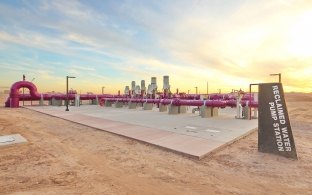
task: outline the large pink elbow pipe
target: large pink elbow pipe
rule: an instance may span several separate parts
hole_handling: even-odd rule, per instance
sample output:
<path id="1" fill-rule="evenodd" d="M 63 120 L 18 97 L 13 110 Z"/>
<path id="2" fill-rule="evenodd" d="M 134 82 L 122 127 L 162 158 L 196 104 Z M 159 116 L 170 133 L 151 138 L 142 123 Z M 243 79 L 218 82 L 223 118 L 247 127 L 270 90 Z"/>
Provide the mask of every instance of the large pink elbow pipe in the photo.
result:
<path id="1" fill-rule="evenodd" d="M 23 88 L 28 88 L 30 92 L 30 95 L 35 99 L 40 98 L 40 95 L 38 94 L 36 86 L 31 82 L 27 81 L 19 81 L 15 83 L 11 86 L 10 93 L 10 95 L 8 99 L 5 104 L 6 107 L 17 108 L 19 107 L 19 89 L 25 87 Z"/>

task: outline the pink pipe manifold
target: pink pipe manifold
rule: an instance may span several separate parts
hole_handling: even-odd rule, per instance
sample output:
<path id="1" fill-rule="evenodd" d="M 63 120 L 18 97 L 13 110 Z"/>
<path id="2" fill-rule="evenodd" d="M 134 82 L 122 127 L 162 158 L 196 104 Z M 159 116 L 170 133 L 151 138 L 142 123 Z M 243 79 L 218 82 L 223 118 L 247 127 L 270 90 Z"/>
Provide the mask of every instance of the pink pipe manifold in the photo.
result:
<path id="1" fill-rule="evenodd" d="M 132 98 L 134 99 L 126 98 L 103 98 L 101 99 L 100 99 L 102 106 L 104 101 L 117 102 L 123 102 L 146 103 L 150 103 L 168 105 L 170 104 L 176 106 L 202 106 L 204 105 L 208 107 L 218 107 L 222 108 L 229 107 L 236 107 L 238 101 L 234 100 L 195 100 L 175 99 L 138 99 Z M 245 100 L 240 102 L 244 108 L 247 105 L 251 107 L 258 107 L 258 102 L 252 101 L 245 101 Z"/>
<path id="2" fill-rule="evenodd" d="M 219 107 L 223 108 L 228 106 L 231 107 L 236 107 L 237 102 L 230 96 L 226 94 L 221 97 L 221 93 L 212 97 L 213 100 L 199 100 L 200 96 L 195 94 L 182 94 L 173 99 L 154 99 L 130 98 L 126 95 L 116 95 L 102 94 L 98 95 L 90 94 L 80 94 L 80 100 L 90 100 L 98 98 L 101 100 L 101 104 L 104 101 L 121 102 L 150 103 L 167 105 L 171 104 L 177 106 L 202 106 L 204 105 L 208 107 Z M 19 100 L 27 100 L 25 101 L 33 100 L 40 100 L 41 98 L 44 100 L 50 100 L 53 98 L 57 100 L 66 100 L 67 98 L 66 94 L 42 94 L 38 93 L 36 86 L 32 82 L 26 81 L 18 81 L 11 86 L 10 95 L 5 104 L 6 107 L 16 108 L 19 107 Z M 254 97 L 249 95 L 245 95 L 240 102 L 242 106 L 258 107 L 258 102 L 253 101 Z M 23 95 L 19 94 L 19 89 L 24 87 L 29 89 L 30 94 L 25 94 Z M 71 100 L 75 99 L 75 94 L 68 94 L 68 99 Z"/>
<path id="3" fill-rule="evenodd" d="M 50 100 L 54 98 L 54 99 L 59 100 L 65 100 L 67 99 L 67 95 L 59 93 L 55 94 L 42 94 L 38 93 L 36 86 L 31 82 L 27 81 L 18 81 L 11 86 L 9 97 L 6 101 L 5 103 L 5 107 L 18 108 L 19 106 L 19 101 L 22 100 L 27 101 L 36 100 L 40 100 L 41 98 L 44 100 Z M 92 100 L 98 98 L 124 98 L 127 96 L 120 95 L 100 94 L 101 95 L 89 94 L 81 94 L 80 96 L 80 100 Z M 25 88 L 29 89 L 30 93 L 31 94 L 24 94 L 24 95 L 19 93 L 20 88 Z M 71 93 L 68 94 L 68 98 L 70 100 L 74 100 L 75 98 L 75 94 Z"/>

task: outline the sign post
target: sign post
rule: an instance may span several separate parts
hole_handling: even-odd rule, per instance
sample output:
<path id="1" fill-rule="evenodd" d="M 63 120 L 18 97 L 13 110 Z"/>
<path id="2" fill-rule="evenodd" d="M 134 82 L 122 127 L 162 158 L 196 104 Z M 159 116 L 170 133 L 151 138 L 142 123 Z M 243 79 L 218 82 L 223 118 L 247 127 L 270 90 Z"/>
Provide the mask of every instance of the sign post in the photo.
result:
<path id="1" fill-rule="evenodd" d="M 286 157 L 290 158 L 297 159 L 297 155 L 291 127 L 290 123 L 287 109 L 285 101 L 283 88 L 282 83 L 260 83 L 259 86 L 259 107 L 258 130 L 258 151 L 268 153 L 272 153 Z"/>

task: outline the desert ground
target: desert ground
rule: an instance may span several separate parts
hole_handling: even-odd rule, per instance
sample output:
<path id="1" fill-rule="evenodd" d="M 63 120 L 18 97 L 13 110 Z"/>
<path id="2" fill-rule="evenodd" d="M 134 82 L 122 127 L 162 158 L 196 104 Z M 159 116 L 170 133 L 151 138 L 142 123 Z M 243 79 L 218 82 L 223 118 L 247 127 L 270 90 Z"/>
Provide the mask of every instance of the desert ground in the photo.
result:
<path id="1" fill-rule="evenodd" d="M 257 131 L 212 155 L 201 160 L 194 159 L 174 153 L 146 144 L 43 114 L 23 108 L 14 109 L 4 108 L 5 95 L 0 96 L 0 135 L 14 134 L 19 133 L 27 139 L 29 143 L 0 147 L 0 194 L 154 194 L 306 194 L 312 194 L 312 94 L 301 94 L 291 93 L 286 96 L 287 104 L 298 156 L 298 161 L 270 154 L 257 152 Z"/>

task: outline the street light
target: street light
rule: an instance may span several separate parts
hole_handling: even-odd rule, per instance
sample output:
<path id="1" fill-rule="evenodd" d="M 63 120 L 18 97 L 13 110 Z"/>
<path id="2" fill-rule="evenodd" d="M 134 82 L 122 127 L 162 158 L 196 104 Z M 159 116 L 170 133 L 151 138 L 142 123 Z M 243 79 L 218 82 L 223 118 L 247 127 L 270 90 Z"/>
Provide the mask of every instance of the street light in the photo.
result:
<path id="1" fill-rule="evenodd" d="M 279 83 L 281 83 L 281 73 L 276 73 L 278 74 L 270 74 L 270 76 L 279 76 Z"/>
<path id="2" fill-rule="evenodd" d="M 77 77 L 70 76 L 66 76 L 66 94 L 67 98 L 66 103 L 66 110 L 64 111 L 69 111 L 68 106 L 69 101 L 68 90 L 68 79 L 71 78 L 75 78 Z"/>
<path id="3" fill-rule="evenodd" d="M 198 87 L 197 86 L 195 87 L 196 91 L 196 96 L 198 92 Z"/>
<path id="4" fill-rule="evenodd" d="M 104 94 L 104 92 L 105 86 L 102 86 L 102 94 Z"/>

